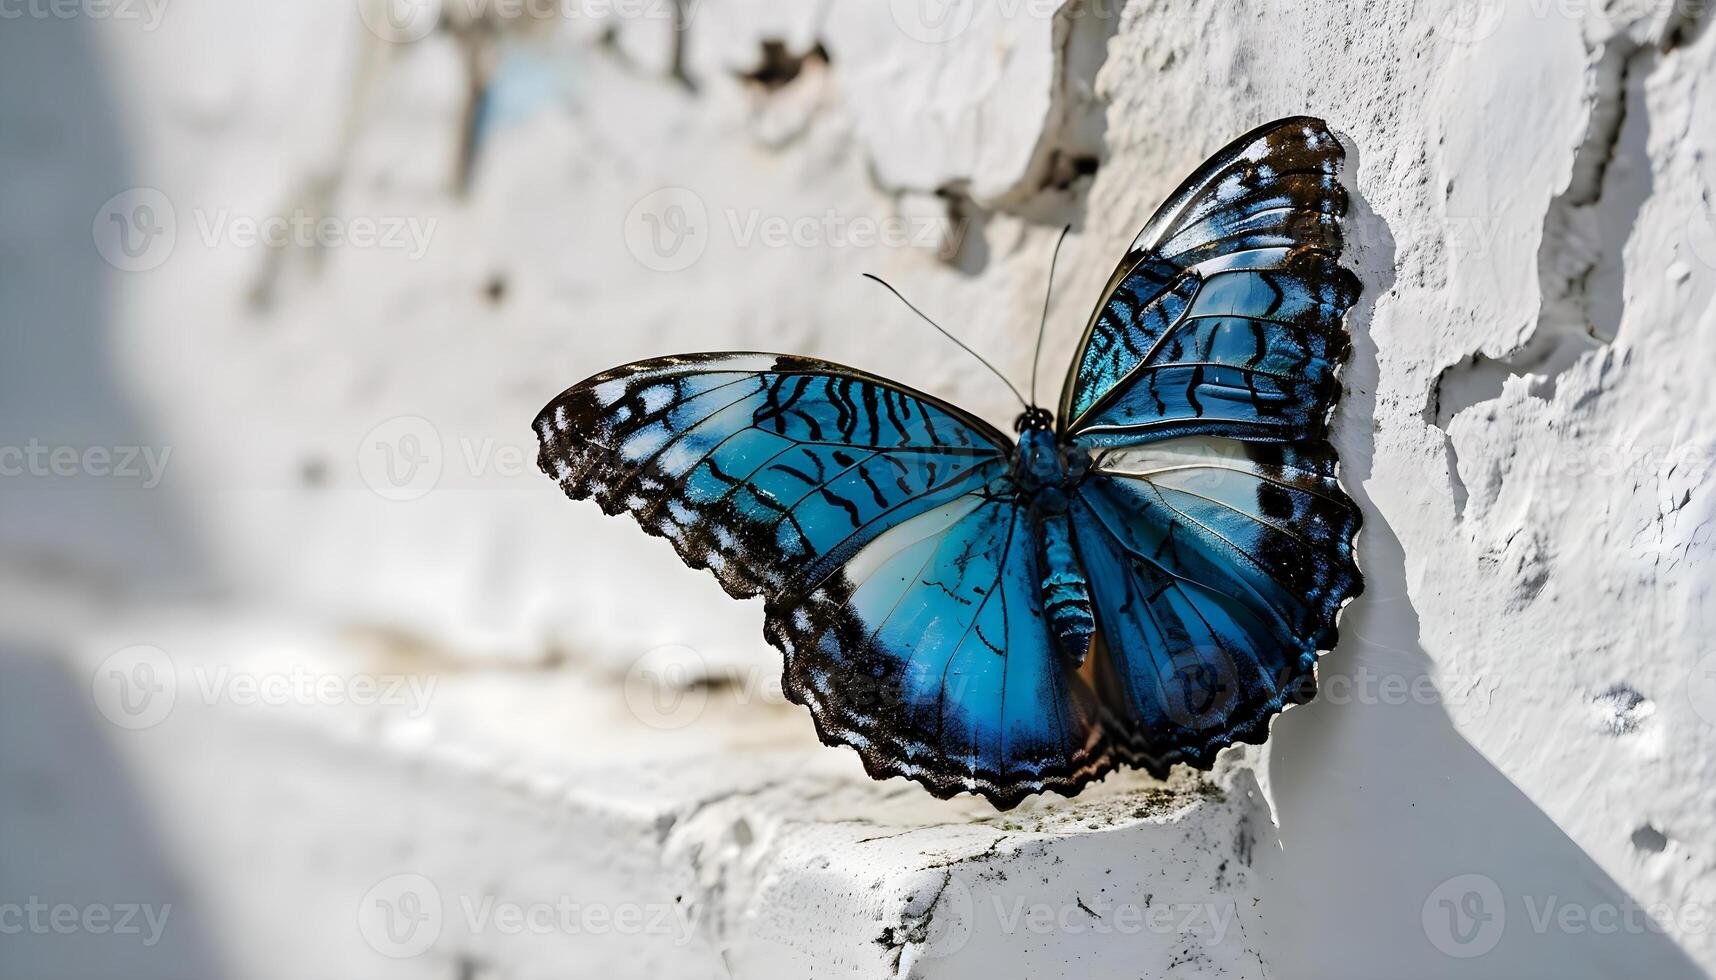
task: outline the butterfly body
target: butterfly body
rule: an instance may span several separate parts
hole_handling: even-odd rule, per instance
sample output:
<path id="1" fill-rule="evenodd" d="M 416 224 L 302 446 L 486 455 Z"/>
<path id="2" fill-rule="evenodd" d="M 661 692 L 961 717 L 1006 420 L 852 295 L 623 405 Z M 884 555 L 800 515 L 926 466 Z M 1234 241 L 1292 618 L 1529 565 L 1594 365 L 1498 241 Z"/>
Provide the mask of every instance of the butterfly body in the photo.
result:
<path id="1" fill-rule="evenodd" d="M 710 570 L 732 596 L 764 599 L 764 637 L 782 652 L 784 693 L 809 709 L 823 742 L 854 747 L 872 777 L 909 776 L 940 797 L 975 791 L 1003 809 L 1046 789 L 1069 795 L 1121 764 L 1164 776 L 1175 763 L 1207 768 L 1228 744 L 1264 741 L 1273 715 L 1314 695 L 1316 656 L 1334 645 L 1338 610 L 1362 588 L 1353 548 L 1360 513 L 1339 486 L 1336 454 L 1325 437 L 1347 343 L 1343 321 L 1361 286 L 1339 263 L 1346 193 L 1337 176 L 1344 151 L 1320 121 L 1298 116 L 1250 132 L 1203 165 L 1148 222 L 1111 276 L 1070 365 L 1058 416 L 1032 406 L 1016 422 L 1017 439 L 943 400 L 858 370 L 795 355 L 716 353 L 657 358 L 615 368 L 566 389 L 535 418 L 541 466 L 572 499 L 590 499 L 670 541 L 686 565 Z"/>
<path id="2" fill-rule="evenodd" d="M 1042 605 L 1058 647 L 1075 665 L 1083 664 L 1095 626 L 1088 581 L 1077 559 L 1069 513 L 1069 503 L 1089 469 L 1090 456 L 1076 446 L 1061 443 L 1052 427 L 1052 418 L 1045 410 L 1033 408 L 1020 417 L 1015 427 L 1020 434 L 1011 476 L 1016 493 L 1030 512 L 1032 529 L 1040 540 L 1039 555 L 1043 573 Z"/>

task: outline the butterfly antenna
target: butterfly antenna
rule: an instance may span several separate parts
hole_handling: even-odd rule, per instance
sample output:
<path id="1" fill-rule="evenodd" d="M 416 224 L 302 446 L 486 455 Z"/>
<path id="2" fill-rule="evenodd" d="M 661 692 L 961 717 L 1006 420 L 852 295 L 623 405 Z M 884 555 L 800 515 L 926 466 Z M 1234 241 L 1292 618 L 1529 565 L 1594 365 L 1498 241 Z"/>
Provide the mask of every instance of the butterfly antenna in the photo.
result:
<path id="1" fill-rule="evenodd" d="M 1034 404 L 1037 390 L 1038 367 L 1040 360 L 1052 290 L 1053 279 L 1059 252 L 1064 241 L 1070 231 L 1070 224 L 1065 226 L 1057 239 L 1052 255 L 1039 329 L 1033 361 L 1030 387 L 1032 404 Z"/>
<path id="2" fill-rule="evenodd" d="M 864 277 L 879 283 L 921 318 L 948 339 L 975 358 L 1004 383 L 1026 409 L 1030 409 L 1030 404 L 1014 385 L 997 369 L 987 360 L 951 333 L 936 323 L 889 284 L 877 276 L 863 272 Z"/>

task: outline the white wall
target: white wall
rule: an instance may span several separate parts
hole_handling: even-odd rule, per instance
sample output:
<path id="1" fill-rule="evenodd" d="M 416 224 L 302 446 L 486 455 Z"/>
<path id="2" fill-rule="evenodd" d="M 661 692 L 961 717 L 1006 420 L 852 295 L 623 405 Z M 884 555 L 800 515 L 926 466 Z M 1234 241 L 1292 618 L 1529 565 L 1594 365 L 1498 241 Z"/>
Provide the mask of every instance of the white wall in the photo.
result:
<path id="1" fill-rule="evenodd" d="M 1116 256 L 1164 194 L 1208 153 L 1259 122 L 1304 111 L 1325 117 L 1355 150 L 1354 262 L 1365 284 L 1336 432 L 1348 488 L 1364 507 L 1365 595 L 1347 610 L 1318 702 L 1284 715 L 1257 770 L 1269 801 L 1249 817 L 1247 868 L 1260 931 L 1207 962 L 1255 961 L 1280 976 L 1690 974 L 1716 969 L 1716 668 L 1708 570 L 1716 414 L 1702 370 L 1716 353 L 1716 17 L 1691 0 L 1473 0 L 1393 5 L 1297 0 L 926 3 L 688 1 L 676 31 L 665 0 L 525 24 L 447 0 L 443 29 L 385 38 L 384 3 L 173 0 L 105 15 L 21 16 L 0 30 L 2 411 L 6 445 L 144 446 L 169 459 L 161 480 L 35 475 L 0 482 L 8 647 L 53 650 L 78 691 L 113 649 L 151 642 L 186 664 L 407 661 L 446 682 L 427 729 L 313 713 L 298 722 L 367 745 L 487 746 L 476 770 L 556 771 L 589 794 L 634 778 L 685 779 L 682 745 L 602 736 L 617 680 L 646 650 L 688 645 L 706 665 L 768 677 L 757 606 L 733 603 L 632 526 L 568 504 L 535 470 L 530 418 L 549 397 L 590 373 L 633 358 L 695 349 L 765 349 L 812 354 L 891 376 L 1006 421 L 1007 391 L 858 274 L 879 273 L 1018 379 L 1026 376 L 1054 233 L 1072 223 L 1051 305 L 1046 377 L 1056 377 Z M 223 835 L 240 813 L 263 839 L 294 839 L 266 798 L 229 778 L 247 759 L 197 740 L 118 732 L 91 716 L 169 840 Z M 828 772 L 839 786 L 863 785 L 850 753 L 811 746 L 799 709 L 770 704 L 706 729 L 736 769 Z M 338 761 L 323 770 L 288 740 L 280 766 L 297 774 L 305 850 L 378 837 Z M 287 942 L 283 959 L 257 955 L 323 886 L 292 859 L 250 878 L 293 883 L 209 959 L 281 976 L 317 942 Z M 397 245 L 256 246 L 246 223 L 300 213 L 358 235 L 397 228 Z M 447 830 L 398 837 L 417 860 L 481 877 L 486 853 Z M 162 860 L 206 898 L 247 907 L 211 856 L 190 845 Z M 112 218 L 145 202 L 177 235 L 127 258 Z M 777 39 L 797 74 L 775 87 L 744 79 Z M 1459 942 L 1439 901 L 1506 919 Z M 75 758 L 73 736 L 34 746 L 27 732 L 8 758 Z M 310 937 L 350 932 L 349 917 L 332 913 L 301 926 Z M 935 803 L 899 825 L 979 819 Z M 332 856 L 327 873 L 361 879 L 356 860 Z M 869 230 L 904 231 L 905 242 L 865 243 Z M 1147 792 L 1147 779 L 1120 777 L 1111 792 Z M 417 788 L 420 809 L 459 790 Z M 763 793 L 750 820 L 785 811 Z"/>

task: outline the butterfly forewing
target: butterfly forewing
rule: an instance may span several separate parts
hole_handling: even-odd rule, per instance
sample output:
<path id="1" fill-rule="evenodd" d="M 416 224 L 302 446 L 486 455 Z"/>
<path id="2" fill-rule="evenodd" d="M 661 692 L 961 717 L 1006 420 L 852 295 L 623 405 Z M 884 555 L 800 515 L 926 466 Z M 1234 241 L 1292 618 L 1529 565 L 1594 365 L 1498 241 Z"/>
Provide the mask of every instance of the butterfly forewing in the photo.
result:
<path id="1" fill-rule="evenodd" d="M 1116 425 L 1154 421 L 1144 412 L 1120 410 L 1092 419 L 1121 389 L 1130 389 L 1139 369 L 1175 361 L 1196 369 L 1200 351 L 1215 344 L 1220 362 L 1248 360 L 1261 342 L 1266 347 L 1254 368 L 1268 370 L 1266 361 L 1286 355 L 1281 349 L 1296 336 L 1269 337 L 1269 330 L 1246 330 L 1243 316 L 1221 325 L 1205 325 L 1200 337 L 1187 337 L 1182 325 L 1190 318 L 1217 318 L 1225 304 L 1204 294 L 1213 286 L 1218 297 L 1254 292 L 1243 308 L 1247 314 L 1271 314 L 1274 293 L 1283 292 L 1281 304 L 1294 308 L 1320 298 L 1341 311 L 1332 317 L 1334 329 L 1358 293 L 1357 281 L 1334 264 L 1319 265 L 1308 252 L 1333 260 L 1341 248 L 1340 216 L 1347 211 L 1347 195 L 1338 178 L 1344 150 L 1322 122 L 1301 116 L 1259 128 L 1218 153 L 1183 185 L 1141 231 L 1113 275 L 1073 359 L 1061 402 L 1062 431 L 1075 433 L 1098 424 Z M 1188 374 L 1174 379 L 1183 388 L 1201 386 L 1207 379 Z M 1178 349 L 1162 349 L 1177 339 Z M 1220 284 L 1205 282 L 1222 275 Z M 1238 353 L 1248 341 L 1250 352 Z"/>

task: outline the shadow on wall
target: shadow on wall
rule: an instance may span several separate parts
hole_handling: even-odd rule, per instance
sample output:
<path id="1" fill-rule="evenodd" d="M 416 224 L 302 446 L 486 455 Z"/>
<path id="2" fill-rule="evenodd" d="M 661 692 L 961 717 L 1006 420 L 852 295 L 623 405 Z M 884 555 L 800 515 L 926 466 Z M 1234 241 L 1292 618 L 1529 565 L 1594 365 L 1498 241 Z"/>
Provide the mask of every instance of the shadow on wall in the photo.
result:
<path id="1" fill-rule="evenodd" d="M 0 210 L 0 305 L 8 327 L 0 335 L 0 467 L 0 553 L 24 574 L 93 574 L 160 586 L 190 582 L 196 565 L 172 506 L 173 471 L 170 450 L 138 423 L 114 362 L 113 313 L 122 291 L 147 272 L 123 272 L 105 260 L 96 240 L 97 213 L 134 183 L 107 77 L 91 35 L 94 30 L 137 31 L 135 24 L 28 15 L 8 20 L 0 35 Z M 151 212 L 120 217 L 159 218 Z"/>
<path id="2" fill-rule="evenodd" d="M 90 448 L 106 448 L 108 470 L 128 447 L 149 447 L 114 370 L 109 320 L 118 270 L 103 261 L 92 230 L 103 202 L 129 188 L 130 177 L 106 77 L 97 58 L 88 23 L 29 15 L 5 21 L 0 40 L 0 304 L 7 326 L 0 334 L 0 446 L 8 449 L 0 482 L 0 551 L 11 574 L 33 580 L 66 576 L 82 589 L 121 577 L 127 585 L 186 581 L 195 567 L 170 511 L 170 472 L 152 489 L 146 478 L 92 475 Z M 59 658 L 27 654 L 0 637 L 0 909 L 8 934 L 0 936 L 0 976 L 47 980 L 115 977 L 199 980 L 221 976 L 150 827 L 149 815 L 91 706 L 89 679 L 70 675 Z M 53 449 L 76 450 L 75 473 L 55 472 Z"/>
<path id="3" fill-rule="evenodd" d="M 1348 390 L 1336 430 L 1345 486 L 1365 512 L 1358 546 L 1367 589 L 1342 616 L 1340 647 L 1323 658 L 1319 699 L 1279 717 L 1270 767 L 1279 838 L 1266 833 L 1258 852 L 1267 963 L 1282 977 L 1375 977 L 1380 967 L 1395 977 L 1699 977 L 1703 975 L 1676 943 L 1650 922 L 1639 905 L 1499 771 L 1457 733 L 1443 705 L 1448 692 L 1424 696 L 1435 666 L 1419 644 L 1419 619 L 1407 592 L 1403 546 L 1363 489 L 1372 472 L 1378 354 L 1371 330 L 1376 298 L 1393 287 L 1395 243 L 1387 226 L 1355 192 L 1350 224 L 1370 233 L 1355 257 L 1366 294 L 1349 318 L 1355 348 L 1344 377 Z M 1355 175 L 1359 156 L 1348 146 Z"/>
<path id="4" fill-rule="evenodd" d="M 0 937 L 0 976 L 46 980 L 150 980 L 211 980 L 222 975 L 204 939 L 206 935 L 164 855 L 163 845 L 110 738 L 116 731 L 92 712 L 88 679 L 72 675 L 61 658 L 0 648 L 0 842 L 0 904 L 15 908 L 4 922 L 10 934 Z M 61 909 L 76 909 L 75 921 Z"/>

